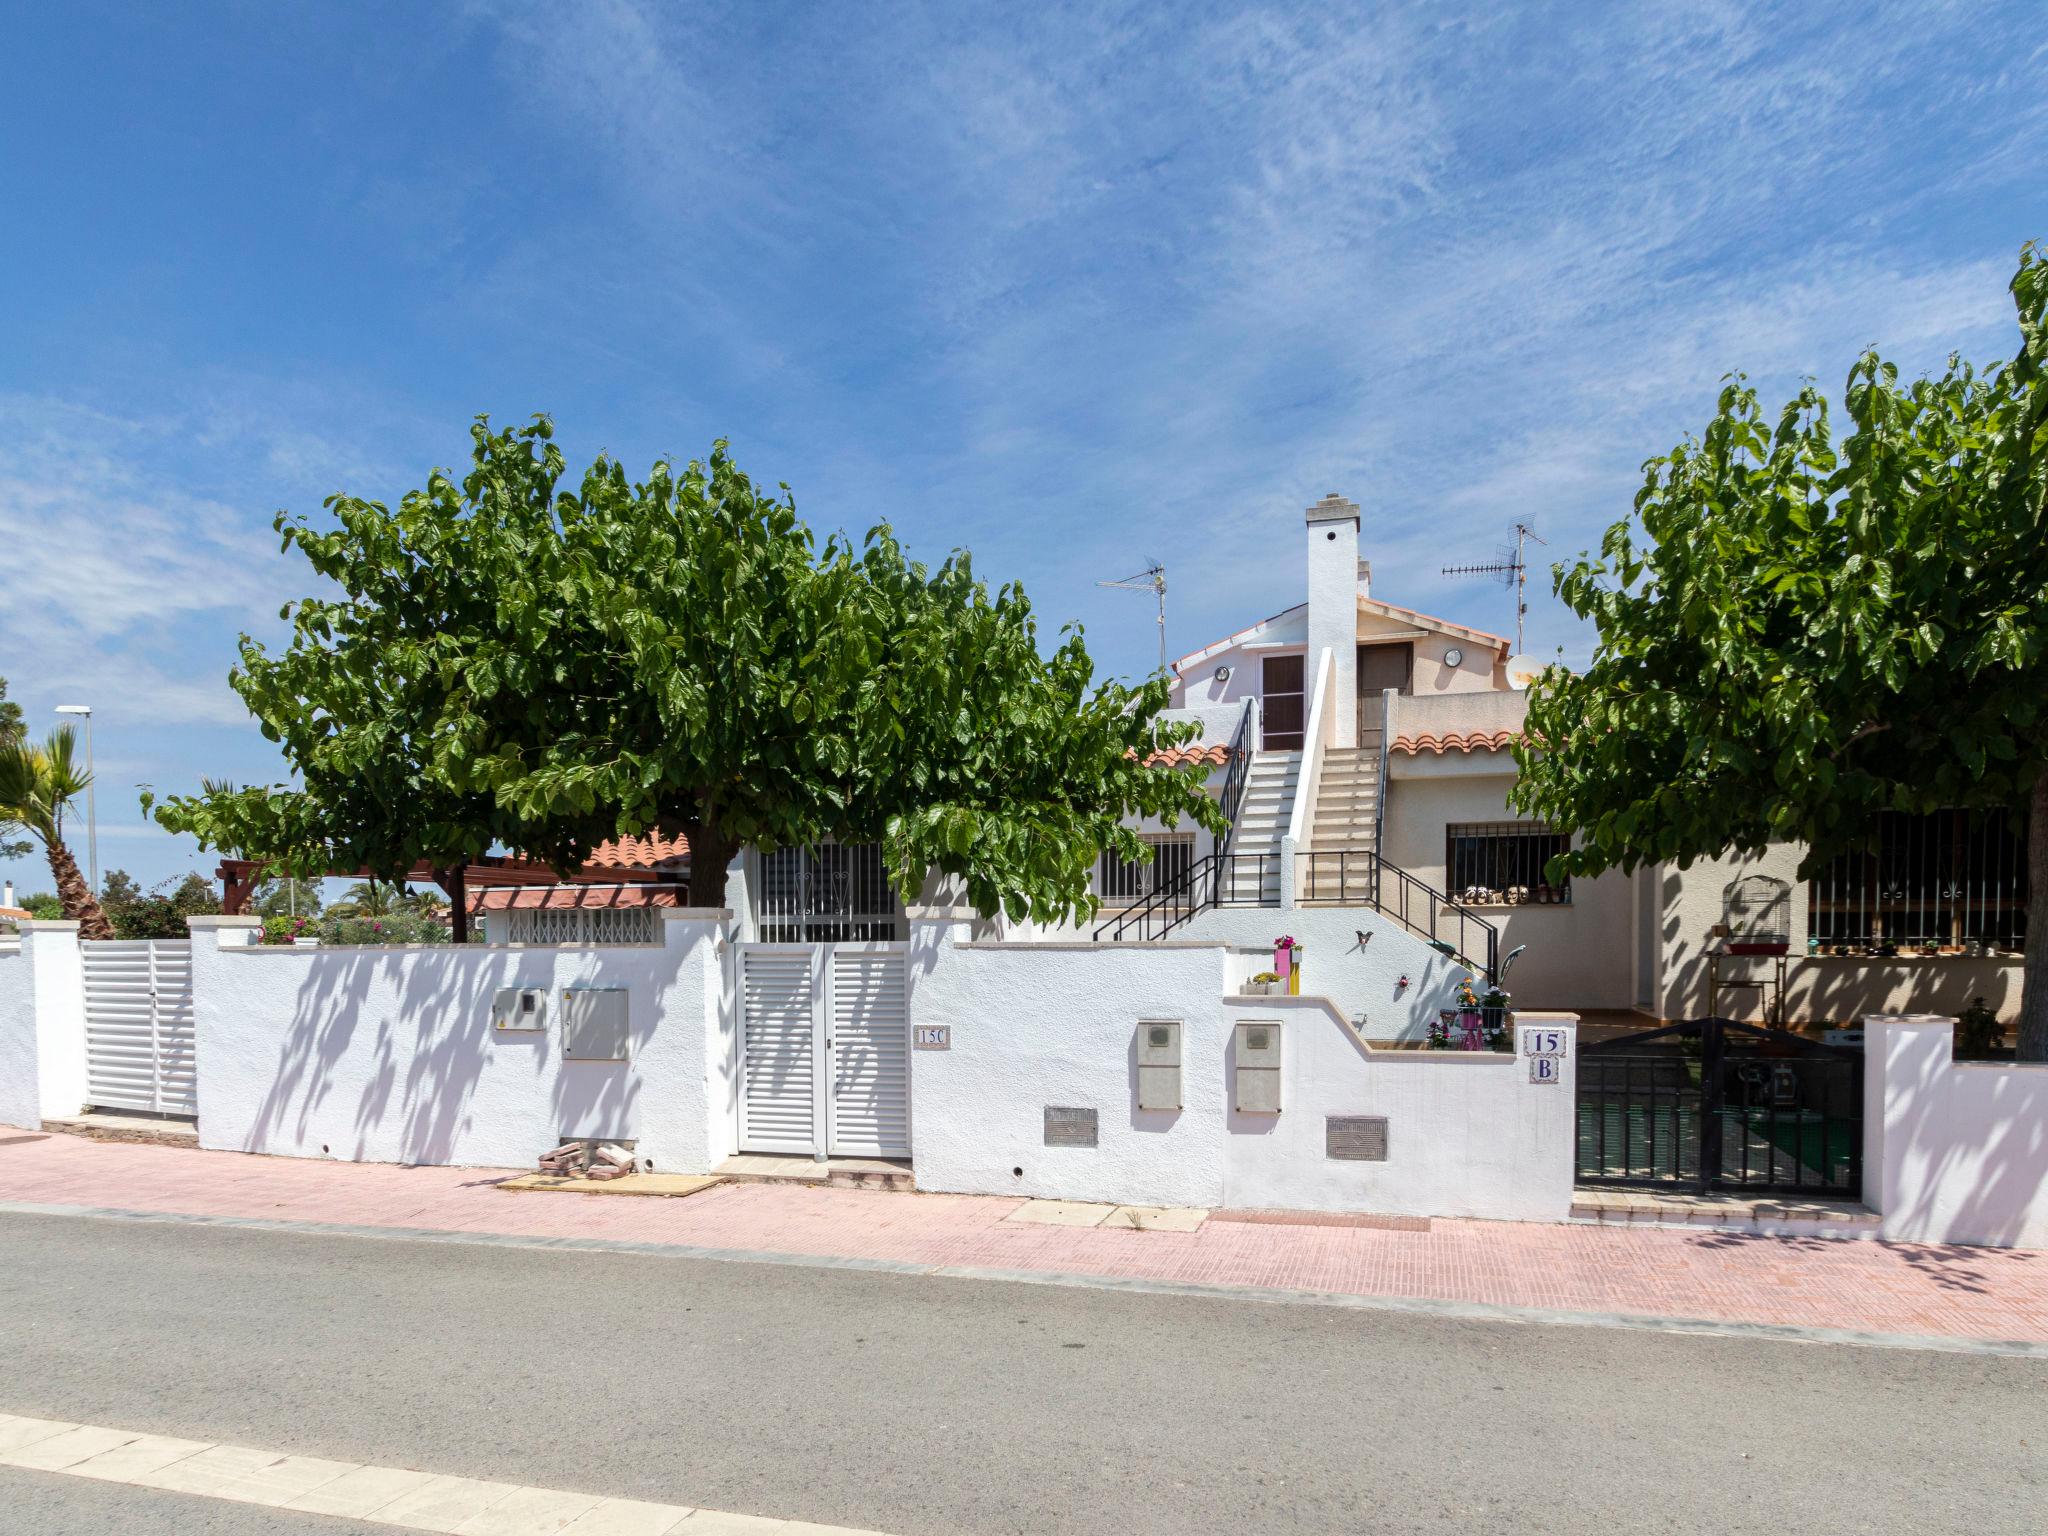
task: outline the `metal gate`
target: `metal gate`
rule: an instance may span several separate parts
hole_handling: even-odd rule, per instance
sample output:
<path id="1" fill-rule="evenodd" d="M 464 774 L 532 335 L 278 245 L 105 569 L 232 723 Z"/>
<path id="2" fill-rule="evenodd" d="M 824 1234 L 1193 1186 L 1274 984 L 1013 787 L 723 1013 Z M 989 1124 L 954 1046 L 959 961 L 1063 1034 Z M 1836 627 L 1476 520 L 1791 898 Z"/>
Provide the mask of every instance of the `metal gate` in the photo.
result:
<path id="1" fill-rule="evenodd" d="M 190 940 L 91 941 L 82 945 L 89 1105 L 188 1116 L 197 1112 L 191 949 Z"/>
<path id="2" fill-rule="evenodd" d="M 1588 1185 L 1626 1185 L 1850 1199 L 1861 1195 L 1863 1057 L 1860 1050 L 1825 1046 L 1795 1034 L 1717 1017 L 1581 1045 L 1578 1073 L 1576 1181 Z"/>
<path id="3" fill-rule="evenodd" d="M 787 944 L 761 943 L 740 946 L 741 1038 L 740 1146 L 743 1151 L 798 1154 L 906 1157 L 910 1154 L 909 1095 L 909 1037 L 906 948 L 900 943 Z"/>

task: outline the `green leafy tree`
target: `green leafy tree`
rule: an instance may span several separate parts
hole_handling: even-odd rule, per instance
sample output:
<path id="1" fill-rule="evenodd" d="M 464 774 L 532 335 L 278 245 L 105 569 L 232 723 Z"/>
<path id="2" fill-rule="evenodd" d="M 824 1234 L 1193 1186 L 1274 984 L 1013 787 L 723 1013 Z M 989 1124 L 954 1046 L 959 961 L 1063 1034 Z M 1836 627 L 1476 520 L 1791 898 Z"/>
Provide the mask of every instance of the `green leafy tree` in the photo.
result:
<path id="1" fill-rule="evenodd" d="M 102 882 L 99 895 L 103 909 L 109 910 L 141 899 L 144 893 L 139 883 L 123 869 L 116 868 L 108 871 Z"/>
<path id="2" fill-rule="evenodd" d="M 64 911 L 62 900 L 53 893 L 31 893 L 21 898 L 20 905 L 34 920 L 55 921 L 63 919 Z"/>
<path id="3" fill-rule="evenodd" d="M 1526 739 L 1517 749 L 1516 808 L 1580 835 L 1556 866 L 1575 875 L 1761 849 L 1774 841 L 1806 844 L 1808 871 L 1867 843 L 1878 814 L 1956 808 L 2003 814 L 2026 826 L 2030 888 L 2019 1057 L 2048 1061 L 2048 534 L 2048 262 L 2030 245 L 2011 284 L 2022 340 L 2016 357 L 1981 374 L 1956 357 L 1941 375 L 1901 384 L 1897 368 L 1868 352 L 1851 367 L 1843 400 L 1854 431 L 1836 443 L 1827 401 L 1809 385 L 1771 418 L 1739 375 L 1727 384 L 1706 433 L 1649 462 L 1635 504 L 1641 535 L 1626 520 L 1607 531 L 1600 556 L 1558 568 L 1558 596 L 1599 630 L 1594 660 L 1581 676 L 1551 668 L 1531 691 Z"/>
<path id="4" fill-rule="evenodd" d="M 250 902 L 251 910 L 264 917 L 289 917 L 294 915 L 310 919 L 319 915 L 323 908 L 323 898 L 317 882 L 287 877 L 278 877 L 263 881 L 257 888 Z"/>
<path id="5" fill-rule="evenodd" d="M 197 873 L 189 873 L 173 888 L 167 880 L 146 892 L 136 891 L 117 902 L 102 892 L 107 915 L 117 939 L 187 938 L 191 934 L 186 920 L 191 916 L 218 914 L 222 905 L 211 883 Z"/>
<path id="6" fill-rule="evenodd" d="M 906 895 L 933 869 L 956 877 L 976 907 L 1050 919 L 1094 910 L 1088 876 L 1104 847 L 1135 859 L 1148 854 L 1125 816 L 1221 820 L 1197 777 L 1151 760 L 1188 733 L 1159 721 L 1168 685 L 1098 683 L 1078 631 L 1044 654 L 1029 603 L 1014 585 L 991 595 L 959 553 L 933 570 L 908 559 L 885 526 L 860 543 L 812 538 L 787 492 L 763 494 L 717 444 L 707 463 L 656 463 L 644 482 L 600 458 L 570 492 L 548 421 L 500 432 L 475 424 L 471 471 L 460 481 L 438 472 L 394 509 L 348 496 L 331 499 L 332 528 L 280 514 L 279 531 L 342 594 L 289 605 L 295 636 L 280 655 L 245 639 L 233 684 L 300 775 L 303 790 L 241 790 L 170 801 L 157 819 L 219 847 L 234 839 L 305 871 L 361 866 L 397 879 L 420 858 L 439 866 L 502 846 L 572 869 L 605 838 L 654 828 L 689 838 L 693 901 L 723 904 L 726 866 L 738 847 L 880 839 Z"/>
<path id="7" fill-rule="evenodd" d="M 80 922 L 80 936 L 91 941 L 113 937 L 107 918 L 80 871 L 63 837 L 64 814 L 71 803 L 89 787 L 92 778 L 78 762 L 73 728 L 65 726 L 53 731 L 43 746 L 35 746 L 22 739 L 0 745 L 0 842 L 19 829 L 43 845 L 66 919 Z"/>

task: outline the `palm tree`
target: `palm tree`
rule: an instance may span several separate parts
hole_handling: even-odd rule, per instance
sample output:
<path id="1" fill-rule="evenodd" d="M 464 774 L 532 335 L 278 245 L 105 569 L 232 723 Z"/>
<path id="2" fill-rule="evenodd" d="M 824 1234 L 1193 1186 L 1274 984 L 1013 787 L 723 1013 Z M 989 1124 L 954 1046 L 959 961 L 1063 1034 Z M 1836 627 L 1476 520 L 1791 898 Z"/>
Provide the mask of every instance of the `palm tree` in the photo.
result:
<path id="1" fill-rule="evenodd" d="M 62 837 L 65 807 L 88 787 L 92 777 L 78 766 L 73 727 L 63 726 L 52 732 L 44 746 L 36 747 L 23 740 L 0 743 L 0 835 L 19 828 L 43 843 L 66 919 L 79 922 L 81 937 L 90 940 L 113 939 L 113 930 Z"/>

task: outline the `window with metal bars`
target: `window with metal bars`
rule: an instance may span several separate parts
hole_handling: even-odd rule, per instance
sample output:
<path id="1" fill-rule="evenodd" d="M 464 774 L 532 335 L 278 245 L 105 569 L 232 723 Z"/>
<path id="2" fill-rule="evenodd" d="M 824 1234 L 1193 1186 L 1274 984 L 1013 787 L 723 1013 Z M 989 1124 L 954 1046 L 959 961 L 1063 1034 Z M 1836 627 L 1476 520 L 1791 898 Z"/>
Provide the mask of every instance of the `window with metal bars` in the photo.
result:
<path id="1" fill-rule="evenodd" d="M 1104 852 L 1098 864 L 1096 894 L 1106 903 L 1133 903 L 1185 879 L 1192 862 L 1194 842 L 1189 834 L 1141 834 L 1141 838 L 1154 849 L 1152 860 L 1127 861 L 1120 859 L 1112 852 Z"/>
<path id="2" fill-rule="evenodd" d="M 757 931 L 765 942 L 893 941 L 899 938 L 899 905 L 888 877 L 879 843 L 850 845 L 826 844 L 766 851 L 760 857 L 760 888 L 756 898 Z"/>
<path id="3" fill-rule="evenodd" d="M 1569 878 L 1553 881 L 1545 871 L 1549 860 L 1569 849 L 1570 838 L 1538 823 L 1503 822 L 1478 824 L 1452 824 L 1447 827 L 1447 890 L 1452 899 L 1464 904 L 1568 904 L 1572 898 Z"/>
<path id="4" fill-rule="evenodd" d="M 1921 815 L 1891 812 L 1879 815 L 1870 847 L 1839 855 L 1809 881 L 1808 935 L 1819 946 L 1850 951 L 1885 950 L 1904 945 L 1956 952 L 1971 949 L 2023 950 L 2029 888 L 2024 835 L 2002 814 L 1950 810 Z"/>

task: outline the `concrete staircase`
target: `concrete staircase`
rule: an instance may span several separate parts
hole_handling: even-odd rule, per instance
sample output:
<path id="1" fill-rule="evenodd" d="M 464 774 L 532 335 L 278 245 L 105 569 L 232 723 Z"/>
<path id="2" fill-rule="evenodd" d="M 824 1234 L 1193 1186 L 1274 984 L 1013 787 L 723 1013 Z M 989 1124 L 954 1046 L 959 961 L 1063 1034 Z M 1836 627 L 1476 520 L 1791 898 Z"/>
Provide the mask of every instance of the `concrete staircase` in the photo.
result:
<path id="1" fill-rule="evenodd" d="M 1279 849 L 1291 816 L 1303 763 L 1301 752 L 1261 752 L 1253 756 L 1230 847 L 1230 863 L 1221 873 L 1220 905 L 1280 905 Z M 1267 855 L 1262 871 L 1251 859 L 1251 855 Z"/>
<path id="2" fill-rule="evenodd" d="M 1380 745 L 1377 732 L 1363 733 L 1359 747 L 1325 749 L 1305 852 L 1315 857 L 1297 856 L 1297 881 L 1301 896 L 1325 900 L 1341 895 L 1353 898 L 1369 888 L 1380 794 Z"/>

